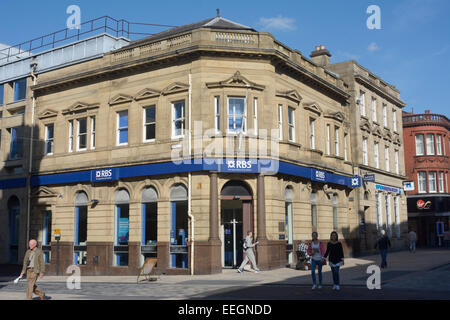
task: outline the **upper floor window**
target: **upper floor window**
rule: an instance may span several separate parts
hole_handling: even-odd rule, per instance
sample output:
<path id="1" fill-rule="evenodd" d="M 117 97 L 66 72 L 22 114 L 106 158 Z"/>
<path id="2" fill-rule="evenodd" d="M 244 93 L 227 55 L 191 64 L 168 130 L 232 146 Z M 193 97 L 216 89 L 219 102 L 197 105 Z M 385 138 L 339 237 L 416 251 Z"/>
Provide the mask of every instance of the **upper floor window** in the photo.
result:
<path id="1" fill-rule="evenodd" d="M 426 139 L 427 147 L 426 145 L 427 151 L 427 155 L 435 155 L 434 134 L 428 134 L 426 135 Z"/>
<path id="2" fill-rule="evenodd" d="M 4 103 L 4 84 L 0 84 L 0 105 L 3 105 Z"/>
<path id="3" fill-rule="evenodd" d="M 445 192 L 444 181 L 444 172 L 439 172 L 439 191 L 440 193 L 444 193 Z"/>
<path id="4" fill-rule="evenodd" d="M 372 97 L 372 120 L 373 122 L 377 122 L 377 101 L 376 99 Z"/>
<path id="5" fill-rule="evenodd" d="M 437 191 L 437 185 L 436 176 L 436 172 L 428 172 L 429 186 L 429 192 L 432 193 L 436 193 Z"/>
<path id="6" fill-rule="evenodd" d="M 330 129 L 331 131 L 330 126 L 328 123 L 326 126 L 326 133 L 327 137 L 326 135 L 327 143 L 327 154 L 330 155 L 331 153 L 331 139 L 330 134 L 331 136 Z"/>
<path id="7" fill-rule="evenodd" d="M 87 118 L 77 119 L 77 125 L 78 123 L 77 130 L 77 151 L 83 151 L 87 149 Z"/>
<path id="8" fill-rule="evenodd" d="M 363 138 L 363 163 L 364 165 L 368 165 L 368 161 L 367 146 L 367 138 Z"/>
<path id="9" fill-rule="evenodd" d="M 283 140 L 283 124 L 282 109 L 282 105 L 279 105 L 278 108 L 278 121 L 279 135 L 279 139 L 282 140 Z"/>
<path id="10" fill-rule="evenodd" d="M 289 134 L 289 141 L 295 142 L 295 113 L 293 108 L 289 107 L 288 110 L 288 116 Z"/>
<path id="11" fill-rule="evenodd" d="M 117 113 L 117 145 L 124 145 L 128 144 L 128 111 L 122 111 Z"/>
<path id="12" fill-rule="evenodd" d="M 386 128 L 388 126 L 387 115 L 387 105 L 385 104 L 383 104 L 383 123 Z"/>
<path id="13" fill-rule="evenodd" d="M 96 125 L 96 121 L 95 117 L 91 117 L 91 134 L 90 145 L 91 149 L 95 149 L 96 143 L 95 137 Z"/>
<path id="14" fill-rule="evenodd" d="M 339 148 L 339 127 L 336 127 L 335 125 L 334 132 L 334 142 L 335 152 L 335 156 L 339 156 L 340 151 Z"/>
<path id="15" fill-rule="evenodd" d="M 25 78 L 21 79 L 20 79 L 13 82 L 14 100 L 14 102 L 18 101 L 23 100 L 26 98 L 26 83 L 27 79 Z"/>
<path id="16" fill-rule="evenodd" d="M 397 150 L 395 150 L 395 173 L 398 174 L 399 174 L 399 151 Z"/>
<path id="17" fill-rule="evenodd" d="M 156 119 L 156 107 L 157 106 L 153 105 L 144 109 L 144 141 L 152 141 L 155 139 Z"/>
<path id="18" fill-rule="evenodd" d="M 310 118 L 309 126 L 310 136 L 310 147 L 311 149 L 315 149 L 315 120 L 314 118 Z"/>
<path id="19" fill-rule="evenodd" d="M 443 155 L 442 148 L 442 137 L 439 133 L 437 136 L 436 134 L 436 147 L 437 155 Z"/>
<path id="20" fill-rule="evenodd" d="M 8 129 L 8 130 L 11 136 L 10 153 L 9 158 L 10 160 L 14 160 L 21 159 L 23 156 L 23 139 L 24 127 L 15 127 Z"/>
<path id="21" fill-rule="evenodd" d="M 74 129 L 74 124 L 73 120 L 70 120 L 69 123 L 69 152 L 72 152 L 73 150 L 73 145 Z"/>
<path id="22" fill-rule="evenodd" d="M 361 116 L 366 116 L 365 98 L 365 93 L 362 91 L 360 91 L 360 99 L 359 97 L 360 103 L 360 108 Z"/>
<path id="23" fill-rule="evenodd" d="M 214 99 L 214 105 L 215 123 L 215 129 L 216 133 L 219 133 L 221 129 L 220 122 L 220 113 L 221 115 L 220 108 L 220 98 L 219 96 L 215 96 Z"/>
<path id="24" fill-rule="evenodd" d="M 254 135 L 257 135 L 258 133 L 258 99 L 256 98 L 254 98 L 253 109 L 253 123 Z"/>
<path id="25" fill-rule="evenodd" d="M 346 133 L 344 133 L 344 160 L 347 161 L 348 161 L 348 151 L 347 140 L 348 134 Z"/>
<path id="26" fill-rule="evenodd" d="M 233 133 L 240 133 L 238 132 L 246 133 L 246 117 L 245 102 L 245 98 L 235 97 L 229 97 L 228 100 L 228 132 Z"/>
<path id="27" fill-rule="evenodd" d="M 374 159 L 375 167 L 378 168 L 379 168 L 379 144 L 380 143 L 376 142 L 374 144 Z"/>
<path id="28" fill-rule="evenodd" d="M 51 155 L 53 154 L 54 142 L 54 124 L 50 124 L 45 126 L 45 154 L 47 155 Z"/>
<path id="29" fill-rule="evenodd" d="M 397 132 L 397 113 L 394 109 L 393 111 L 393 128 L 394 132 Z"/>
<path id="30" fill-rule="evenodd" d="M 419 172 L 418 173 L 418 189 L 419 193 L 426 193 L 427 191 L 426 176 L 426 172 L 422 171 L 421 171 Z"/>
<path id="31" fill-rule="evenodd" d="M 385 169 L 386 171 L 390 171 L 390 165 L 389 161 L 390 163 L 389 156 L 389 147 L 387 146 L 385 146 Z"/>
<path id="32" fill-rule="evenodd" d="M 416 155 L 421 156 L 419 155 L 424 155 L 425 152 L 424 147 L 424 135 L 422 134 L 417 134 L 415 135 L 416 151 Z"/>

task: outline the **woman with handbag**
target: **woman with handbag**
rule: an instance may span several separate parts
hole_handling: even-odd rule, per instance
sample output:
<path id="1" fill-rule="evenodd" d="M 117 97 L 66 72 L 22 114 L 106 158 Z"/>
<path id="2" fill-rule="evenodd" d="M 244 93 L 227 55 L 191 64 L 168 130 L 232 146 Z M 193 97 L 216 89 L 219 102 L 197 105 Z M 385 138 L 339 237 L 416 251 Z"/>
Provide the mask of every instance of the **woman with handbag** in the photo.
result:
<path id="1" fill-rule="evenodd" d="M 339 269 L 344 263 L 344 257 L 342 244 L 338 240 L 338 235 L 336 231 L 332 231 L 330 237 L 330 242 L 328 242 L 326 251 L 324 257 L 325 258 L 329 257 L 329 261 L 332 272 L 333 278 L 333 290 L 340 290 L 339 281 Z"/>
<path id="2" fill-rule="evenodd" d="M 322 265 L 327 263 L 324 257 L 324 247 L 322 243 L 318 239 L 318 233 L 313 231 L 312 236 L 312 240 L 309 244 L 307 252 L 311 257 L 311 265 L 312 279 L 313 283 L 312 290 L 315 290 L 316 288 L 321 289 L 322 287 Z M 316 265 L 318 268 L 319 286 L 316 285 L 316 278 L 315 273 Z"/>

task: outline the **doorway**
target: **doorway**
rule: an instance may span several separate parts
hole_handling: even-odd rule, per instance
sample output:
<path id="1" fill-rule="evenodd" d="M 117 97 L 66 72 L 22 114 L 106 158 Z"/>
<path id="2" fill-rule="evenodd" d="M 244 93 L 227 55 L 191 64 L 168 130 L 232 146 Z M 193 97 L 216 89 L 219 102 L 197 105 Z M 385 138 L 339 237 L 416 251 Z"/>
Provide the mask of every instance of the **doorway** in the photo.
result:
<path id="1" fill-rule="evenodd" d="M 221 194 L 221 229 L 220 229 L 222 244 L 222 268 L 235 268 L 239 267 L 243 260 L 243 244 L 248 231 L 253 231 L 253 221 L 252 196 L 249 188 L 244 182 L 238 181 L 229 181 L 223 188 Z"/>

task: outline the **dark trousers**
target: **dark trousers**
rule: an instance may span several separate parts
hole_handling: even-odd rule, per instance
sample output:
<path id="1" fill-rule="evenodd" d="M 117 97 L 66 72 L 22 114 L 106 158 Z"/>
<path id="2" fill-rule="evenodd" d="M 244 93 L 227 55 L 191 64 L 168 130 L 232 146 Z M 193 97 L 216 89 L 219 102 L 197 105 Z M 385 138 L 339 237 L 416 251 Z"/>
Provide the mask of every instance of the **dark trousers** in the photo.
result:
<path id="1" fill-rule="evenodd" d="M 387 256 L 387 249 L 382 249 L 380 250 L 381 258 L 381 266 L 382 268 L 387 267 L 387 260 L 386 262 Z"/>
<path id="2" fill-rule="evenodd" d="M 333 284 L 335 285 L 339 285 L 339 271 L 340 267 L 338 266 L 336 267 L 331 267 L 333 279 Z"/>

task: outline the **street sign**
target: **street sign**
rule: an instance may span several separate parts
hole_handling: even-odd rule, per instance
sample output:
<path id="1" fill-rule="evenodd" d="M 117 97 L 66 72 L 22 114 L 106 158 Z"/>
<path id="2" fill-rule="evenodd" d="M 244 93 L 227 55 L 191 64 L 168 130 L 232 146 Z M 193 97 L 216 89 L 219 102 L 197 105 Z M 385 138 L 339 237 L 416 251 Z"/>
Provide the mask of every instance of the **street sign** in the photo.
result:
<path id="1" fill-rule="evenodd" d="M 368 174 L 364 175 L 364 181 L 367 182 L 375 182 L 375 174 Z"/>
<path id="2" fill-rule="evenodd" d="M 406 181 L 403 183 L 404 187 L 404 191 L 414 191 L 415 189 L 414 181 Z"/>
<path id="3" fill-rule="evenodd" d="M 61 233 L 60 229 L 55 229 L 54 236 L 56 241 L 60 240 L 61 234 Z"/>

